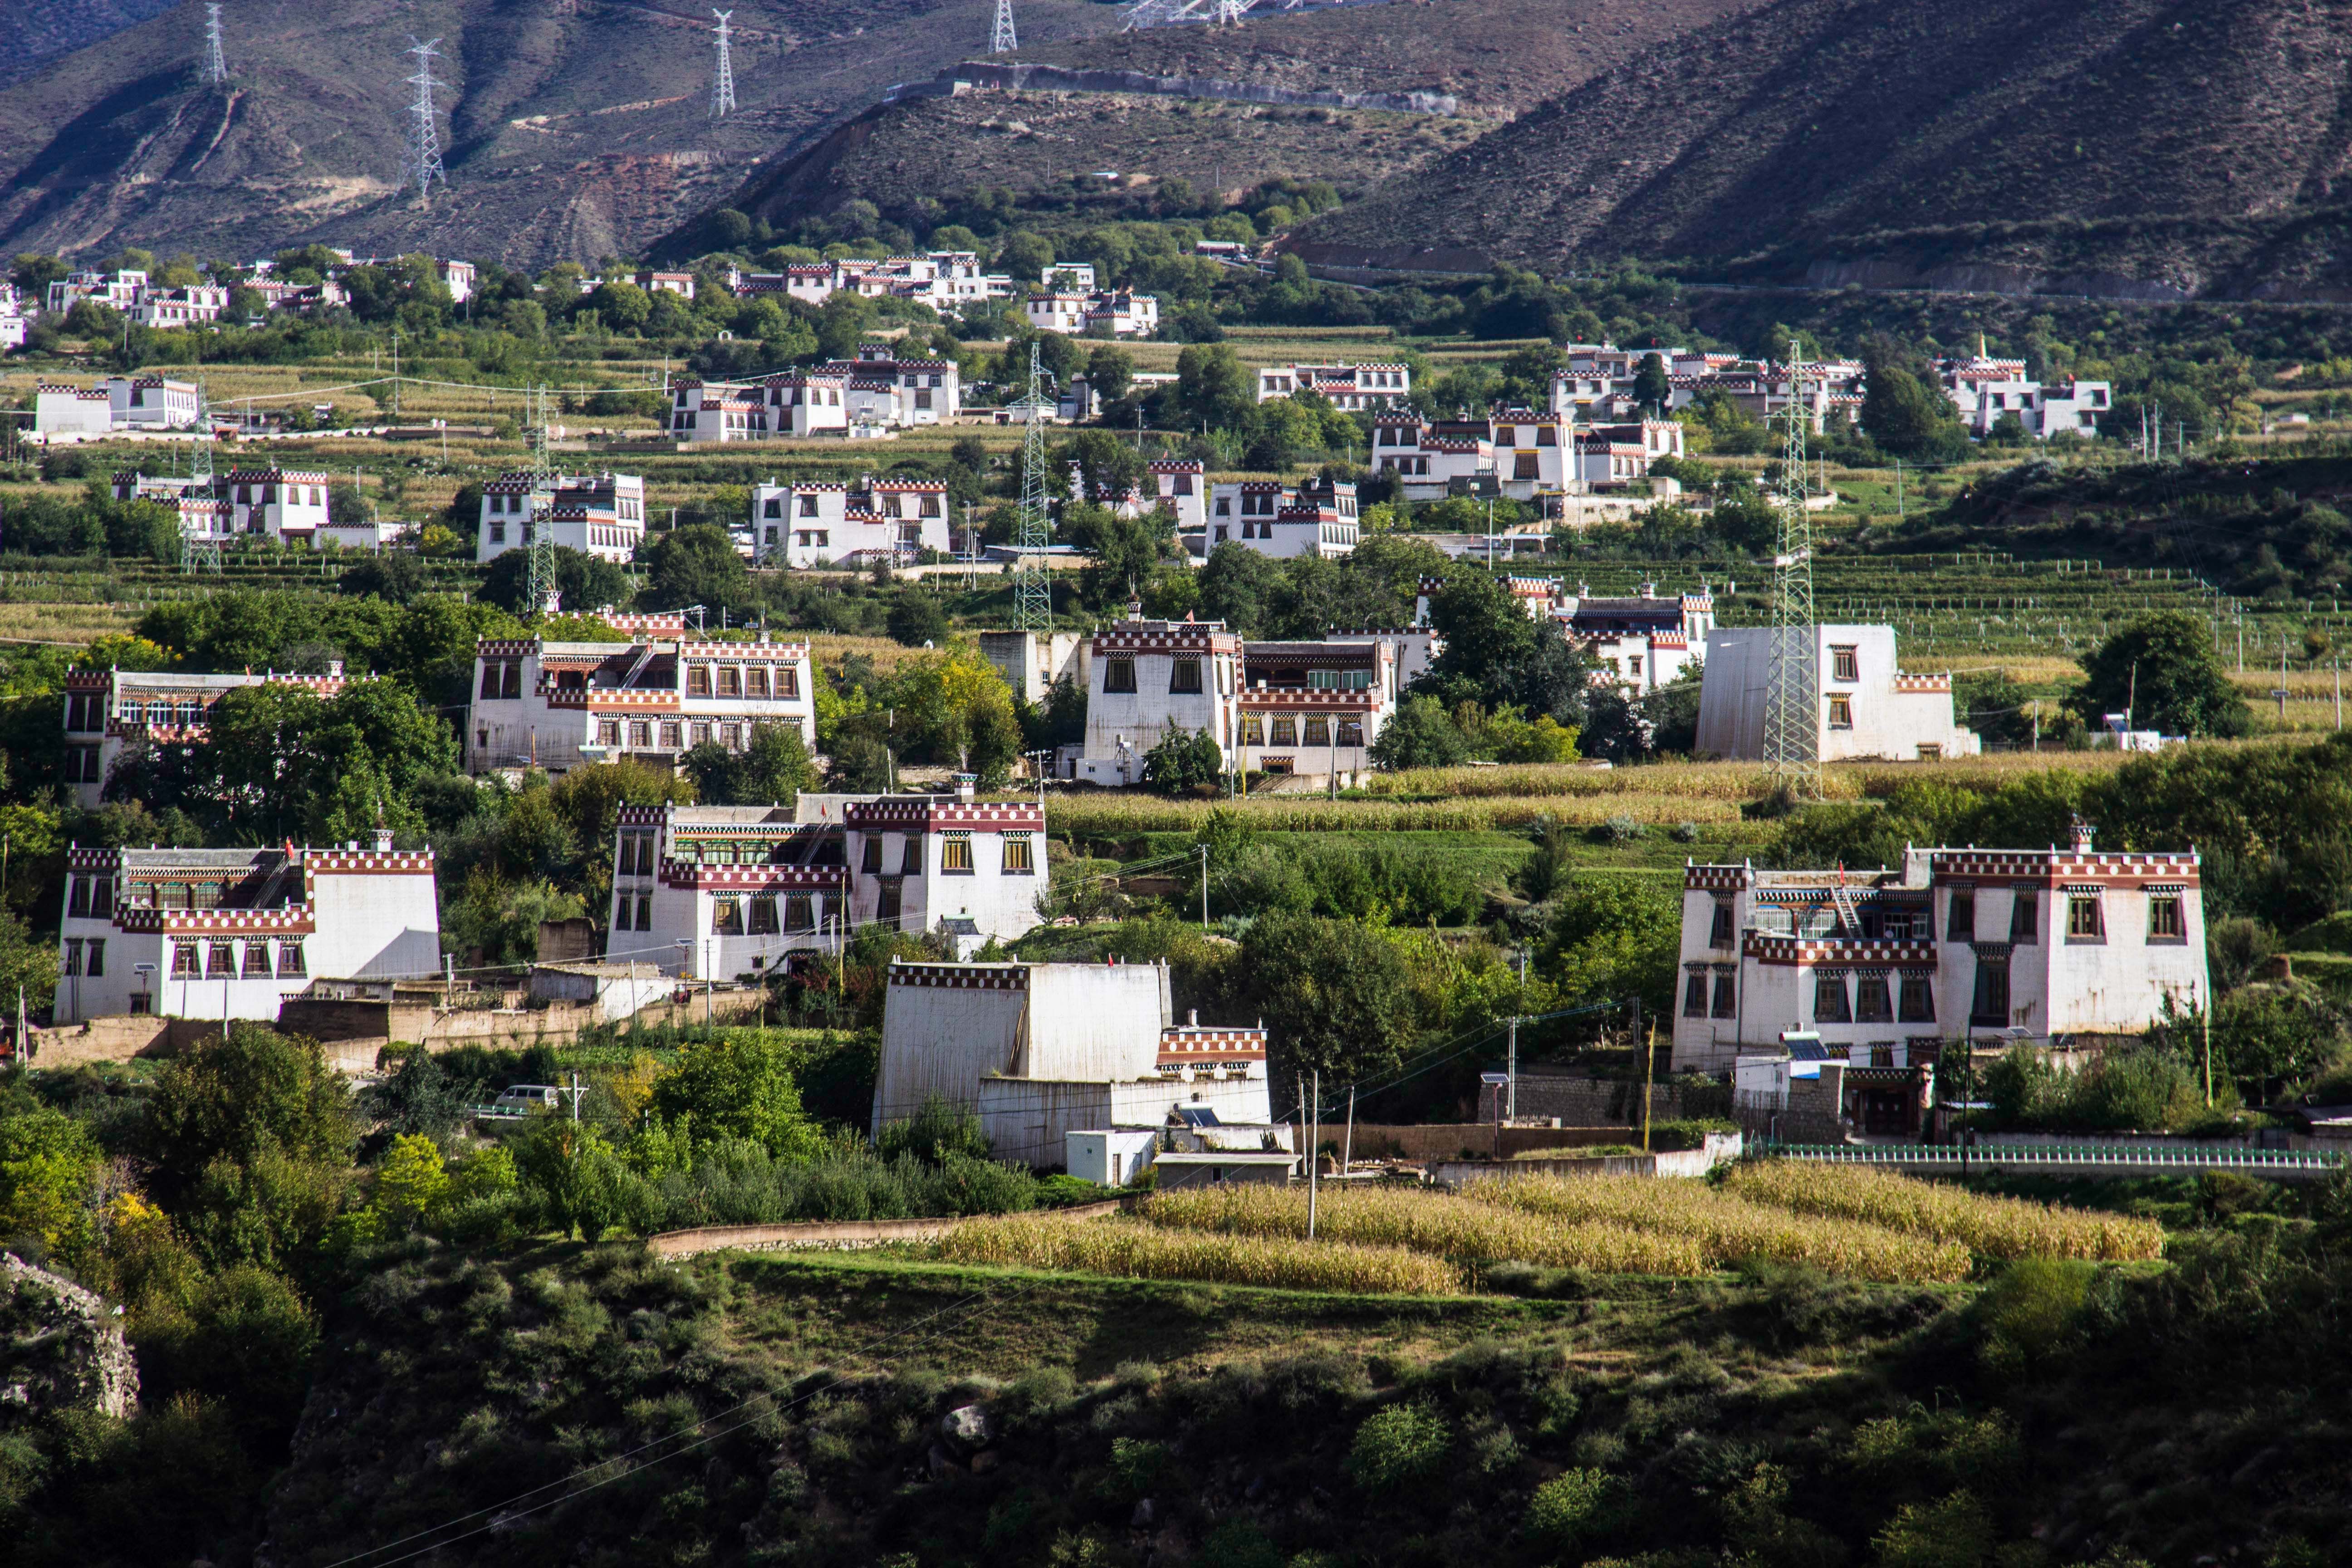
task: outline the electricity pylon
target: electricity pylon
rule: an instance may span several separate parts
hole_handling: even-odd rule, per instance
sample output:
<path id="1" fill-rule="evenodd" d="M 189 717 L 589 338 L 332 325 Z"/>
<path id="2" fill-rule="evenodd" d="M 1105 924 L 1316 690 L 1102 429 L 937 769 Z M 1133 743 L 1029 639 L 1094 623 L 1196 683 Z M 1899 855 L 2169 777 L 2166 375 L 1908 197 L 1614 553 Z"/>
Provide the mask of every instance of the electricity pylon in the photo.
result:
<path id="1" fill-rule="evenodd" d="M 1011 0 L 997 0 L 990 49 L 991 54 L 1012 54 L 1017 49 L 1017 39 Z"/>
<path id="2" fill-rule="evenodd" d="M 208 81 L 216 86 L 225 82 L 227 77 L 221 34 L 221 4 L 207 4 L 207 59 L 206 71 Z"/>
<path id="3" fill-rule="evenodd" d="M 1010 407 L 1026 416 L 1027 427 L 1023 447 L 1022 496 L 1016 533 L 1015 602 L 1015 629 L 1024 632 L 1050 632 L 1052 628 L 1051 572 L 1045 552 L 1050 543 L 1050 523 L 1046 510 L 1045 426 L 1053 403 L 1042 395 L 1042 372 L 1037 344 L 1033 340 L 1026 395 Z"/>
<path id="4" fill-rule="evenodd" d="M 439 179 L 446 190 L 448 184 L 443 163 L 436 122 L 433 89 L 444 85 L 431 75 L 431 60 L 436 52 L 437 38 L 418 44 L 412 36 L 412 47 L 405 52 L 419 58 L 415 74 L 404 79 L 417 89 L 412 107 L 413 121 L 409 140 L 410 165 L 418 184 L 421 200 L 426 196 L 433 180 Z"/>
<path id="5" fill-rule="evenodd" d="M 533 616 L 551 616 L 560 608 L 561 597 L 556 555 L 545 489 L 551 477 L 549 454 L 549 390 L 543 385 L 536 389 L 537 403 L 533 438 L 535 483 L 531 512 L 527 521 L 527 612 Z"/>
<path id="6" fill-rule="evenodd" d="M 731 69 L 730 20 L 732 12 L 713 9 L 713 14 L 718 19 L 716 33 L 717 59 L 711 106 L 711 118 L 719 119 L 737 109 Z"/>
<path id="7" fill-rule="evenodd" d="M 1775 558 L 1769 678 L 1763 751 L 1768 777 L 1774 786 L 1800 798 L 1817 798 L 1820 793 L 1822 701 L 1812 582 L 1810 519 L 1805 475 L 1809 410 L 1804 405 L 1802 364 L 1796 342 L 1791 342 L 1782 468 L 1776 500 L 1780 520 Z"/>

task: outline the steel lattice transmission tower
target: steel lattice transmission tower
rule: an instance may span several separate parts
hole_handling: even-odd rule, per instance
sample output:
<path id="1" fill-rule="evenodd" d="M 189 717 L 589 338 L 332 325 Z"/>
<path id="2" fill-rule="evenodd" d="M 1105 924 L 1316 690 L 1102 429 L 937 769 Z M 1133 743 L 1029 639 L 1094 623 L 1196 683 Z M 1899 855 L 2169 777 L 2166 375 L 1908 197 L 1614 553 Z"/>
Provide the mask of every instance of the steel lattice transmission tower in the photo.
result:
<path id="1" fill-rule="evenodd" d="M 528 613 L 534 616 L 551 615 L 561 606 L 555 548 L 547 515 L 547 491 L 552 481 L 549 452 L 550 394 L 543 384 L 535 389 L 532 439 L 535 479 L 532 517 L 525 526 L 529 532 L 527 571 Z"/>
<path id="2" fill-rule="evenodd" d="M 711 116 L 715 119 L 722 118 L 737 108 L 731 68 L 730 20 L 732 12 L 714 10 L 712 14 L 718 18 L 716 32 L 716 69 L 712 95 Z"/>
<path id="3" fill-rule="evenodd" d="M 421 199 L 428 195 L 431 184 L 437 177 L 446 190 L 447 184 L 436 128 L 433 89 L 443 85 L 431 75 L 431 60 L 436 52 L 438 38 L 418 44 L 412 36 L 412 47 L 405 52 L 418 58 L 416 74 L 404 79 L 417 89 L 411 109 L 414 119 L 409 139 L 410 168 L 416 180 Z"/>
<path id="4" fill-rule="evenodd" d="M 213 420 L 204 383 L 198 382 L 197 437 L 192 447 L 190 495 L 210 496 L 214 490 L 215 465 Z M 193 539 L 184 531 L 181 535 L 181 566 L 184 574 L 192 574 L 204 570 L 218 575 L 224 568 L 218 537 Z"/>
<path id="5" fill-rule="evenodd" d="M 206 73 L 208 81 L 215 86 L 225 82 L 228 75 L 225 61 L 221 31 L 221 4 L 207 4 L 205 7 L 207 15 L 207 56 Z"/>
<path id="6" fill-rule="evenodd" d="M 1817 798 L 1820 792 L 1822 700 L 1812 580 L 1810 517 L 1806 480 L 1809 410 L 1805 403 L 1803 367 L 1797 343 L 1791 341 L 1782 468 L 1776 500 L 1780 516 L 1775 564 L 1769 675 L 1763 751 L 1768 777 L 1775 786 L 1801 798 Z"/>
<path id="7" fill-rule="evenodd" d="M 1038 347 L 1033 340 L 1026 395 L 1011 407 L 1025 416 L 1027 423 L 1023 449 L 1022 495 L 1016 536 L 1015 630 L 1034 633 L 1052 631 L 1051 572 L 1046 552 L 1050 542 L 1050 523 L 1046 505 L 1045 476 L 1047 461 L 1045 437 L 1045 419 L 1054 404 L 1042 395 L 1042 374 Z"/>
<path id="8" fill-rule="evenodd" d="M 997 0 L 990 49 L 991 54 L 1012 54 L 1017 49 L 1017 39 L 1011 0 Z"/>

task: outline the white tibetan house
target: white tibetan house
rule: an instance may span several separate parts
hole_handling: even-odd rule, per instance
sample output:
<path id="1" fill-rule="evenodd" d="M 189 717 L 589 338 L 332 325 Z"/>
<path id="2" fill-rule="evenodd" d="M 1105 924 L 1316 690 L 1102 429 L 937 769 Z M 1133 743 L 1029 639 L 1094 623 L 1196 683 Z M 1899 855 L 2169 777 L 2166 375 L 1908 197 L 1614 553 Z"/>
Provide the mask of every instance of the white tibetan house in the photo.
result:
<path id="1" fill-rule="evenodd" d="M 1906 673 L 1897 666 L 1895 632 L 1892 626 L 1848 625 L 1812 627 L 1821 695 L 1817 757 L 1822 761 L 1929 761 L 1979 752 L 1979 737 L 1956 721 L 1950 675 Z M 1772 676 L 1772 631 L 1765 626 L 1711 630 L 1707 635 L 1696 747 L 1699 754 L 1734 760 L 1761 760 Z"/>
<path id="2" fill-rule="evenodd" d="M 1174 1023 L 1164 964 L 893 963 L 889 973 L 873 1128 L 913 1118 L 933 1099 L 975 1111 L 997 1158 L 1044 1167 L 1065 1163 L 1071 1131 L 1163 1126 L 1180 1111 L 1210 1111 L 1225 1130 L 1255 1129 L 1280 1138 L 1271 1124 L 1265 1030 Z"/>

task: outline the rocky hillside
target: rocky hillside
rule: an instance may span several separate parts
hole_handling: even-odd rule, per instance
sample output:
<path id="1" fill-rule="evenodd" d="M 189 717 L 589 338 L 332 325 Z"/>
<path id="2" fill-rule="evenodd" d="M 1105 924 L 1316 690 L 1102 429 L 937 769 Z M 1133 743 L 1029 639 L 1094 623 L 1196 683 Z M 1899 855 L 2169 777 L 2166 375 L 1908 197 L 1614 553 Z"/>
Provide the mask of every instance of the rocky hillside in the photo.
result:
<path id="1" fill-rule="evenodd" d="M 1532 105 L 1634 58 L 1651 46 L 1750 6 L 1755 0 L 1670 0 L 1650 5 L 1593 0 L 1564 8 L 1547 0 L 1397 0 L 1392 4 L 1252 16 L 1239 28 L 1185 26 L 1076 39 L 1023 50 L 1021 59 L 1105 79 L 1127 72 L 1164 84 L 1161 93 L 982 92 L 948 100 L 917 98 L 872 109 L 814 145 L 772 158 L 732 200 L 774 224 L 862 197 L 889 212 L 992 184 L 1029 191 L 1095 167 L 1186 179 L 1197 189 L 1237 189 L 1279 175 L 1329 179 L 1344 188 L 1368 188 L 1461 146 Z M 1447 100 L 1442 113 L 1416 115 L 1329 106 L 1329 95 Z M 1274 104 L 1235 103 L 1240 93 L 1265 94 Z"/>
<path id="2" fill-rule="evenodd" d="M 198 80 L 202 13 L 188 5 L 124 28 L 0 88 L 0 247 L 95 258 L 124 244 L 238 260 L 312 238 L 377 252 L 416 247 L 528 265 L 631 251 L 726 193 L 759 160 L 802 142 L 875 100 L 891 82 L 925 78 L 985 42 L 990 0 L 896 0 L 740 4 L 734 11 L 738 113 L 716 127 L 707 114 L 713 53 L 707 9 L 625 0 L 450 0 L 422 21 L 406 6 L 299 6 L 278 0 L 226 0 L 223 26 L 232 80 L 217 89 Z M 400 185 L 413 64 L 403 52 L 415 30 L 441 35 L 442 134 L 451 190 L 423 211 Z M 1022 27 L 1042 40 L 1116 26 L 1115 12 L 1080 0 L 1025 0 Z"/>
<path id="3" fill-rule="evenodd" d="M 1782 0 L 1663 43 L 1299 236 L 1307 255 L 1328 260 L 1393 259 L 1421 246 L 1450 245 L 1551 269 L 1580 255 L 1689 258 L 1720 275 L 1814 283 L 1990 289 L 2138 297 L 2346 297 L 2352 288 L 2347 251 L 2347 58 L 2352 58 L 2352 0 L 2090 0 L 2070 7 L 2012 0 L 1955 8 L 1918 0 Z"/>

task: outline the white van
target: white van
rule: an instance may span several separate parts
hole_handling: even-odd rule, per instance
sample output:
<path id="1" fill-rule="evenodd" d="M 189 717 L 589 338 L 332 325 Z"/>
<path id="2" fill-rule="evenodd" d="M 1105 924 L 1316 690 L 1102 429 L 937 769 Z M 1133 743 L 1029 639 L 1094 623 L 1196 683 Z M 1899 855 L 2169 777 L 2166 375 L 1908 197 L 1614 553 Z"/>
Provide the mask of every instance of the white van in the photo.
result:
<path id="1" fill-rule="evenodd" d="M 499 1095 L 492 1107 L 495 1112 L 520 1115 L 552 1113 L 558 1108 L 559 1093 L 555 1087 L 542 1085 L 517 1084 L 509 1087 Z"/>

